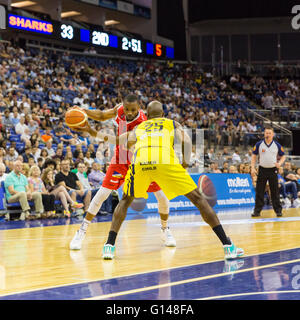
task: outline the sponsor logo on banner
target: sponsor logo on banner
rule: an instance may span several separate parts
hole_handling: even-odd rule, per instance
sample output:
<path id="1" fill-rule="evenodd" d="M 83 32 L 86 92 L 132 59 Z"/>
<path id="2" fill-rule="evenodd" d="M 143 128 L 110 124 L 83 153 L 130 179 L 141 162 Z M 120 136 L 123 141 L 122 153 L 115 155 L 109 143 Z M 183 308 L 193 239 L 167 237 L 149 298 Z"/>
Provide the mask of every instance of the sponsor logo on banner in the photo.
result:
<path id="1" fill-rule="evenodd" d="M 134 14 L 134 8 L 133 4 L 132 4 L 125 2 L 121 1 L 117 1 L 117 9 L 120 11 L 132 14 Z"/>
<path id="2" fill-rule="evenodd" d="M 228 179 L 227 178 L 227 183 L 228 187 L 250 187 L 250 186 L 248 178 L 242 178 L 236 177 L 238 178 Z"/>

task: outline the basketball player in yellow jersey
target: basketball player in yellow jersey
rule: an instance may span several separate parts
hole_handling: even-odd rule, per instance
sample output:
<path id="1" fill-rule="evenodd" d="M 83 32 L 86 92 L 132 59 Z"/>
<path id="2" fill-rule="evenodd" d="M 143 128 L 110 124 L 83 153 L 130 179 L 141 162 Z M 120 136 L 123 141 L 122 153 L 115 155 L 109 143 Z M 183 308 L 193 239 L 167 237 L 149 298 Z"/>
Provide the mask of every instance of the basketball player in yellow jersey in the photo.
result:
<path id="1" fill-rule="evenodd" d="M 184 131 L 179 123 L 163 117 L 163 111 L 162 104 L 156 100 L 147 105 L 147 114 L 148 120 L 137 126 L 135 130 L 127 133 L 128 142 L 127 143 L 128 148 L 135 144 L 134 155 L 129 169 L 125 178 L 123 196 L 114 212 L 111 227 L 107 241 L 103 248 L 102 258 L 110 260 L 114 258 L 116 238 L 122 223 L 126 216 L 127 210 L 134 198 L 148 198 L 147 191 L 149 185 L 152 181 L 156 181 L 167 197 L 170 200 L 180 195 L 185 195 L 199 210 L 205 222 L 209 224 L 224 246 L 225 259 L 231 259 L 239 257 L 244 254 L 243 249 L 237 248 L 226 234 L 216 214 L 200 192 L 197 186 L 185 169 L 188 165 L 190 159 L 192 143 L 188 135 Z M 183 161 L 182 166 L 176 155 L 173 147 L 175 135 L 182 143 L 182 147 Z M 121 135 L 118 143 L 122 143 L 123 138 Z"/>

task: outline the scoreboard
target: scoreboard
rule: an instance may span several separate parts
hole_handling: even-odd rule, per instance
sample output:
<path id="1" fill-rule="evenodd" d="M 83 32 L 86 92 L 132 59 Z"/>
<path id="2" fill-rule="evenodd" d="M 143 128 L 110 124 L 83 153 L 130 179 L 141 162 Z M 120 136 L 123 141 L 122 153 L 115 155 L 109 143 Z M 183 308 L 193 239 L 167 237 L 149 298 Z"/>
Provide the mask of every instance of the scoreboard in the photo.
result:
<path id="1" fill-rule="evenodd" d="M 48 21 L 40 20 L 8 13 L 7 22 L 7 27 L 10 29 L 15 29 L 26 32 L 34 33 L 39 35 L 44 38 L 49 38 L 93 46 L 98 47 L 110 49 L 121 54 L 128 54 L 138 56 L 169 59 L 174 59 L 174 48 L 165 46 L 159 43 L 155 43 L 145 40 L 118 36 L 111 33 L 104 32 L 99 29 L 88 29 L 76 28 L 69 24 L 56 21 Z"/>

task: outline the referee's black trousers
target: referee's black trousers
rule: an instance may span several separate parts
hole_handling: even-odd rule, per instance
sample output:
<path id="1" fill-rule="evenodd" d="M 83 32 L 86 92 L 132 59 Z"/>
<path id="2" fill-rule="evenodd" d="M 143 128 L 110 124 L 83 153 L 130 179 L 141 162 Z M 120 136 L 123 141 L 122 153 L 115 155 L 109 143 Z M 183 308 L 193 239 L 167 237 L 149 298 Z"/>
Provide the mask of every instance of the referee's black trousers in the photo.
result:
<path id="1" fill-rule="evenodd" d="M 256 186 L 256 192 L 255 207 L 254 212 L 256 213 L 260 213 L 264 205 L 264 196 L 266 189 L 266 184 L 268 180 L 269 184 L 271 195 L 272 204 L 273 208 L 276 213 L 281 213 L 282 211 L 282 207 L 280 201 L 278 181 L 277 170 L 278 170 L 276 167 L 272 168 L 264 168 L 260 166 L 259 167 L 259 168 Z"/>

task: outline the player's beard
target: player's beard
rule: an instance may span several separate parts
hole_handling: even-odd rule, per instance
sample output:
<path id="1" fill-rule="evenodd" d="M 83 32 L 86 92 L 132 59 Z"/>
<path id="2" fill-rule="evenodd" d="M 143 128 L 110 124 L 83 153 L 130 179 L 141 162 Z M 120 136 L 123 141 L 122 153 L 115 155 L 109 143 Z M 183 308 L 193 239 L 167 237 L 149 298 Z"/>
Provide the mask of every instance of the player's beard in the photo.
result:
<path id="1" fill-rule="evenodd" d="M 136 115 L 129 116 L 131 117 L 126 116 L 126 120 L 129 121 L 131 121 L 135 119 L 138 113 L 134 114 Z"/>

